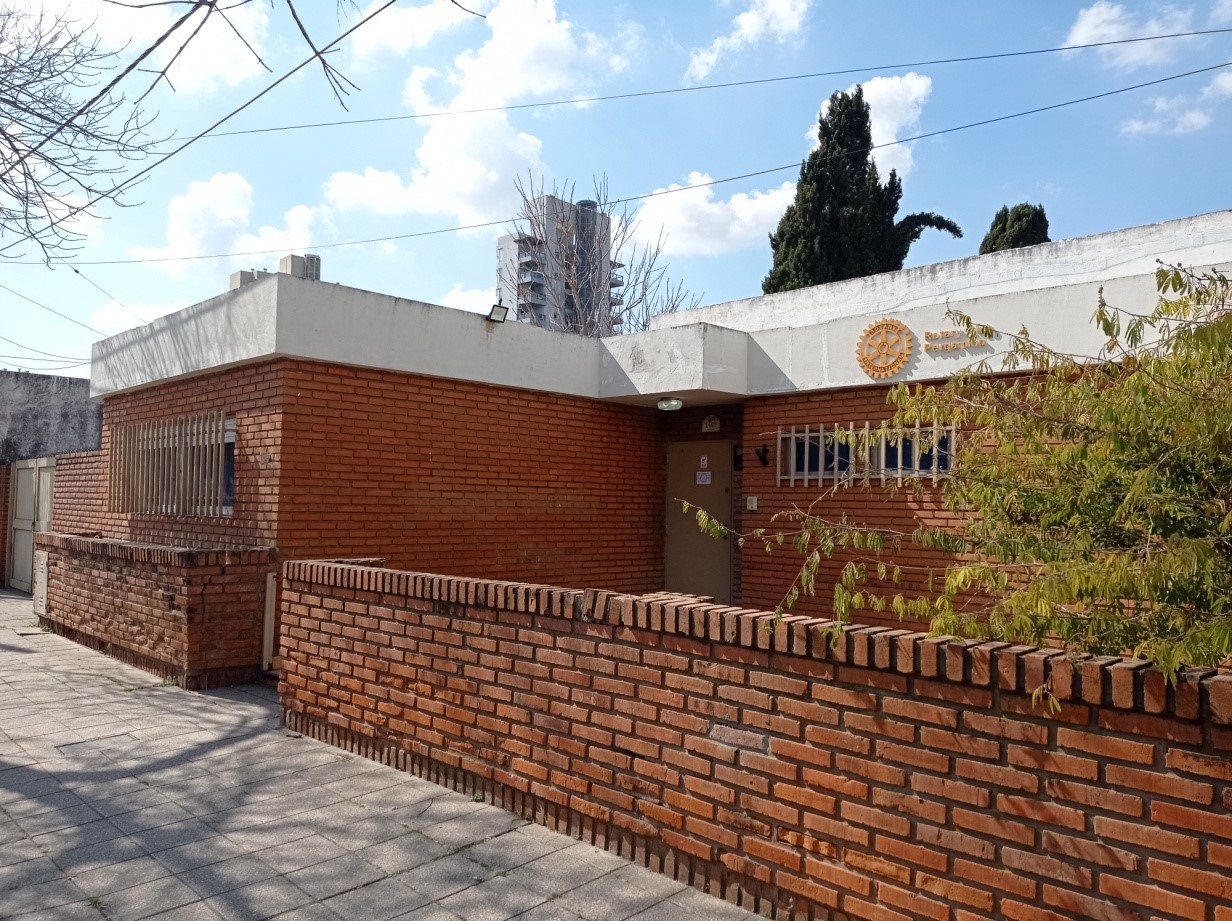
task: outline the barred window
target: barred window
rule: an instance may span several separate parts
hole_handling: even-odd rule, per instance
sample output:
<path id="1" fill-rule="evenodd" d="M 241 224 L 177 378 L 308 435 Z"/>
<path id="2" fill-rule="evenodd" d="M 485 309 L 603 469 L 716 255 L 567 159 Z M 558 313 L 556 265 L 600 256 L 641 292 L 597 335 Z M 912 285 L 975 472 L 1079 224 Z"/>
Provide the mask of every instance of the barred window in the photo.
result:
<path id="1" fill-rule="evenodd" d="M 790 432 L 779 431 L 779 484 L 801 485 L 846 477 L 852 470 L 852 446 L 850 441 L 838 437 L 838 430 L 828 431 L 821 427 L 813 428 L 805 426 L 801 431 L 793 427 Z"/>
<path id="2" fill-rule="evenodd" d="M 928 476 L 948 473 L 950 466 L 950 431 L 939 426 L 936 432 L 930 426 L 916 429 L 890 429 L 882 442 L 882 469 L 887 475 L 900 476 Z"/>
<path id="3" fill-rule="evenodd" d="M 836 485 L 867 484 L 875 480 L 884 485 L 888 479 L 900 484 L 906 478 L 928 478 L 934 482 L 949 474 L 957 434 L 956 427 L 936 424 L 897 428 L 882 424 L 876 427 L 867 422 L 858 426 L 854 423 L 799 427 L 778 430 L 778 461 L 777 484 L 781 486 L 805 486 L 829 481 Z"/>
<path id="4" fill-rule="evenodd" d="M 234 507 L 236 426 L 235 419 L 220 413 L 117 426 L 111 432 L 109 499 L 110 511 L 180 516 L 222 517 L 232 515 Z"/>

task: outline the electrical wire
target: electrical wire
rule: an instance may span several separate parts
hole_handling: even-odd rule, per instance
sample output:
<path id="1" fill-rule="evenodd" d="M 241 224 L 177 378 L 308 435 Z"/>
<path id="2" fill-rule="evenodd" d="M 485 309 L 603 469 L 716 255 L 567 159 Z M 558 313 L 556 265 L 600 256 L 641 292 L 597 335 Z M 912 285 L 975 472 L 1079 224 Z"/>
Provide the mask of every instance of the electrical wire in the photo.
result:
<path id="1" fill-rule="evenodd" d="M 830 156 L 836 157 L 856 155 L 1039 114 L 1098 100 L 1230 67 L 1232 60 L 1133 85 L 1004 115 L 993 117 L 869 146 L 861 150 L 845 151 Z M 320 250 L 412 239 L 508 225 L 515 222 L 516 217 L 498 220 L 378 237 L 318 244 L 310 248 Z M 680 186 L 612 200 L 607 204 L 622 204 L 642 201 L 664 195 L 690 191 L 801 168 L 799 161 L 789 164 L 757 170 L 685 186 Z M 267 249 L 223 253 L 114 260 L 82 260 L 75 264 L 91 266 L 149 264 L 171 262 L 180 262 L 278 254 L 285 250 Z M 41 261 L 14 261 L 10 264 L 42 264 Z"/>
<path id="2" fill-rule="evenodd" d="M 0 335 L 0 340 L 10 345 L 26 351 L 37 353 L 36 355 L 47 356 L 47 359 L 35 359 L 34 356 L 25 356 L 33 360 L 51 360 L 74 361 L 81 360 L 76 356 L 65 356 L 37 349 L 18 342 Z M 8 356 L 11 357 L 22 357 L 20 356 Z"/>
<path id="3" fill-rule="evenodd" d="M 100 285 L 81 272 L 78 268 L 67 261 L 63 261 L 65 265 L 72 270 L 75 274 L 111 300 L 144 325 L 150 322 L 149 318 L 142 316 L 132 309 L 124 302 L 110 293 Z"/>
<path id="4" fill-rule="evenodd" d="M 12 289 L 4 284 L 0 284 L 1 289 L 33 305 L 58 316 L 72 323 L 100 336 L 106 336 L 106 334 L 60 311 L 50 307 Z"/>
<path id="5" fill-rule="evenodd" d="M 68 370 L 90 364 L 90 361 L 85 361 L 57 366 L 35 368 L 18 364 L 8 361 L 0 362 L 15 370 L 32 373 L 43 374 L 53 371 L 59 371 Z"/>
<path id="6" fill-rule="evenodd" d="M 464 115 L 527 110 L 680 94 L 850 75 L 879 71 L 887 71 L 1052 54 L 1144 42 L 1232 33 L 1232 27 L 1201 30 L 1018 51 L 993 53 L 910 62 L 855 67 L 828 71 L 689 86 L 566 99 L 393 115 L 263 127 L 211 133 L 210 138 L 222 138 L 301 130 L 428 119 Z"/>
<path id="7" fill-rule="evenodd" d="M 82 359 L 71 363 L 67 363 L 58 359 L 42 358 L 26 355 L 4 355 L 0 354 L 0 359 L 9 359 L 23 361 L 48 363 L 56 367 L 67 366 L 75 366 L 81 364 L 88 363 L 90 359 Z"/>

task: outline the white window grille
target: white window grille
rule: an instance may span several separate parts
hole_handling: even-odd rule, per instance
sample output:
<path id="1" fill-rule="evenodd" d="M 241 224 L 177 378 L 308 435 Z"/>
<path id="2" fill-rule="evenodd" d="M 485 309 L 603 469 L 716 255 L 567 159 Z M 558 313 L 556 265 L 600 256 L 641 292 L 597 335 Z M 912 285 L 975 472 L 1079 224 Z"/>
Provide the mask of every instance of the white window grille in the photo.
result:
<path id="1" fill-rule="evenodd" d="M 115 427 L 111 433 L 109 504 L 112 512 L 211 517 L 231 516 L 234 508 L 236 420 L 220 413 L 147 422 Z"/>
<path id="2" fill-rule="evenodd" d="M 899 428 L 865 422 L 861 426 L 854 423 L 782 428 L 777 432 L 777 486 L 805 486 L 826 483 L 842 486 L 892 481 L 900 485 L 904 479 L 929 479 L 934 483 L 949 474 L 957 438 L 957 426 L 938 424 Z"/>

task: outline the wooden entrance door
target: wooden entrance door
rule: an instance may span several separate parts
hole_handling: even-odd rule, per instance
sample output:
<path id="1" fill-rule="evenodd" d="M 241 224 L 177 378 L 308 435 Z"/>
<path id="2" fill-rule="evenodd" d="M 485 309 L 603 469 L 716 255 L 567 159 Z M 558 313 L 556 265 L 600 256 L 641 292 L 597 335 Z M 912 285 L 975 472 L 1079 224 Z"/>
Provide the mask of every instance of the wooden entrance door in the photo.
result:
<path id="1" fill-rule="evenodd" d="M 694 512 L 682 513 L 681 499 L 703 509 L 727 525 L 732 519 L 732 441 L 710 440 L 697 442 L 668 443 L 667 448 L 666 529 L 665 540 L 665 587 L 668 591 L 709 596 L 719 603 L 730 603 L 732 540 L 712 538 L 699 529 Z"/>
<path id="2" fill-rule="evenodd" d="M 33 586 L 34 534 L 51 530 L 55 458 L 40 458 L 15 462 L 12 469 L 11 518 L 10 527 L 8 583 L 11 587 L 29 593 Z"/>

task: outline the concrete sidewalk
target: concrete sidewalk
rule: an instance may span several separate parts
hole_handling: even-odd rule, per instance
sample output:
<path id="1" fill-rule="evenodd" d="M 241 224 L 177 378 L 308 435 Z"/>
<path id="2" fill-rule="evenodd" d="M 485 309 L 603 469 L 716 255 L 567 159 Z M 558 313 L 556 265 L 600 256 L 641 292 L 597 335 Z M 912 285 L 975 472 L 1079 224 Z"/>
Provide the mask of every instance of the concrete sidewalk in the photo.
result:
<path id="1" fill-rule="evenodd" d="M 201 921 L 215 919 L 471 921 L 623 921 L 736 921 L 752 915 L 582 843 L 403 773 L 287 733 L 278 723 L 276 693 L 267 687 L 247 687 L 200 693 L 187 692 L 35 627 L 29 597 L 0 591 L 0 919 Z"/>

